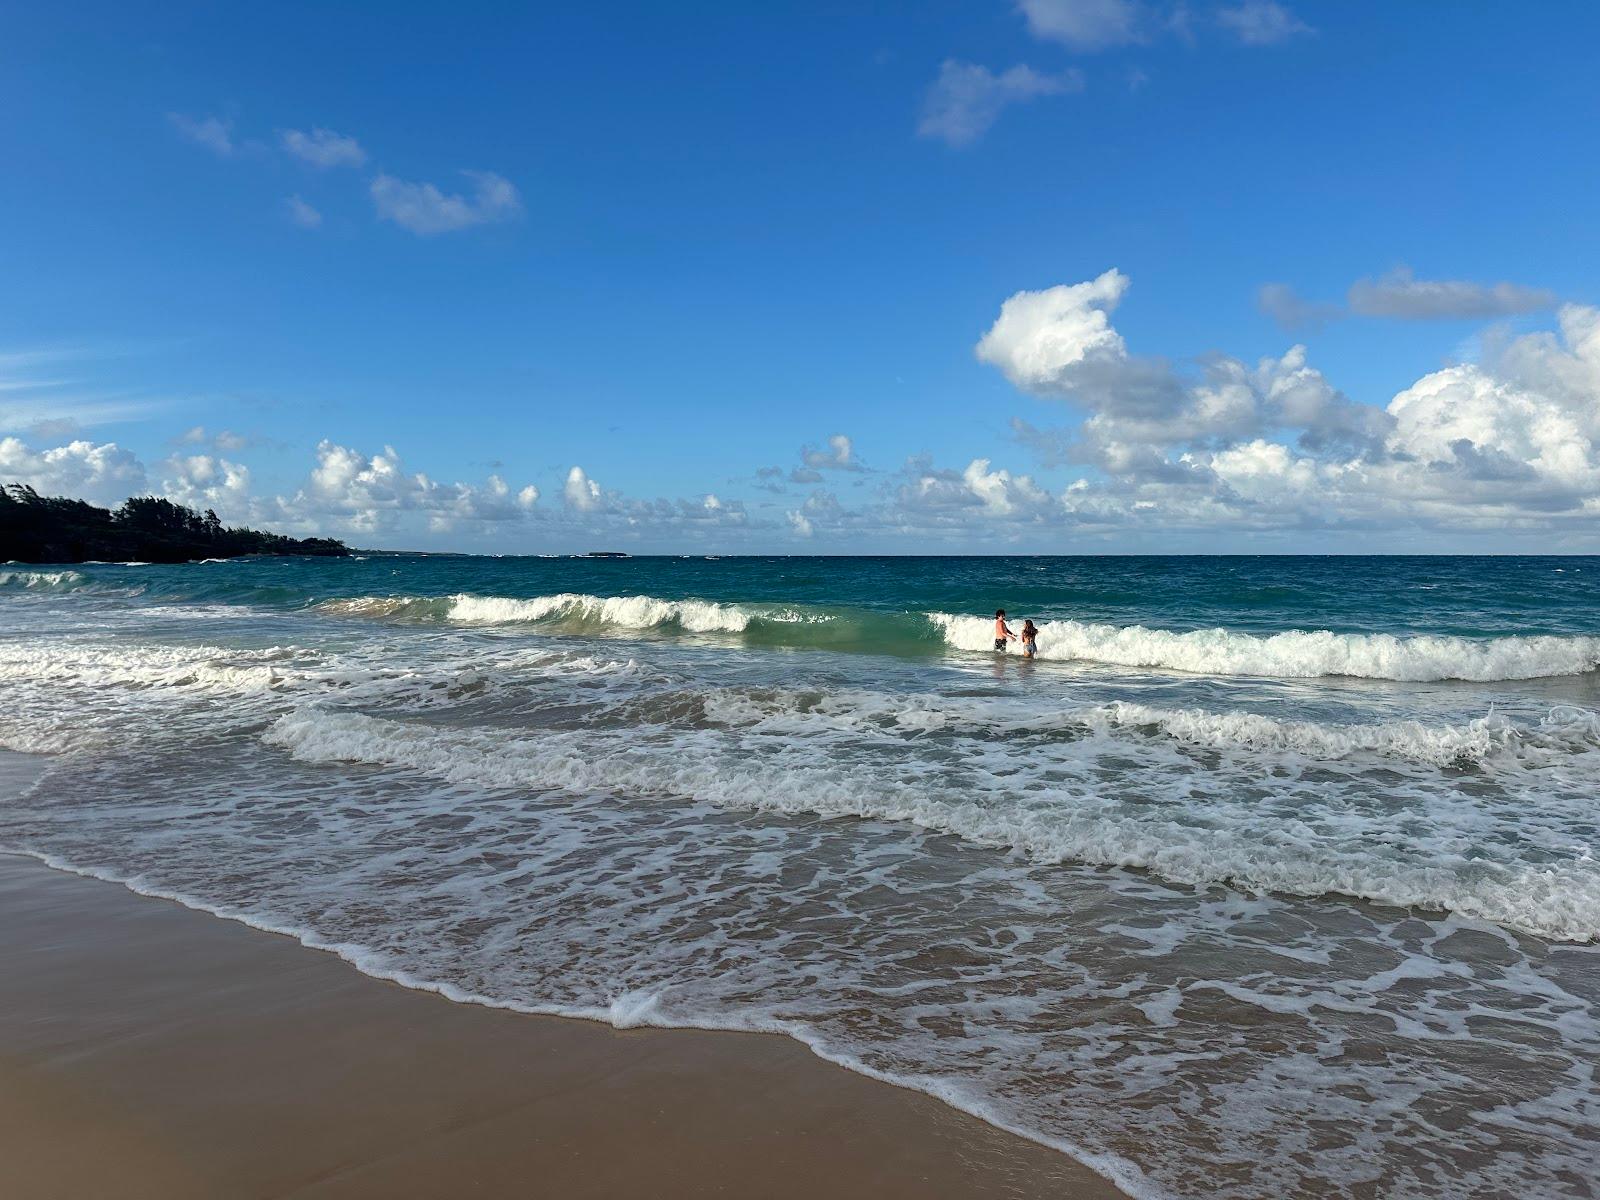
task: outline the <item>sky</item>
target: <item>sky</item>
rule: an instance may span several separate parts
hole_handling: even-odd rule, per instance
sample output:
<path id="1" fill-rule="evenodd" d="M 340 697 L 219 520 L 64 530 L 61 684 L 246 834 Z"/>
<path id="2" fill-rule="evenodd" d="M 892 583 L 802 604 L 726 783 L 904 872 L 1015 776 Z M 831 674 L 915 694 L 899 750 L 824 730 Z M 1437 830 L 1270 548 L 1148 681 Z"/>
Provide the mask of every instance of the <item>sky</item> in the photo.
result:
<path id="1" fill-rule="evenodd" d="M 0 479 L 103 503 L 158 493 L 243 524 L 379 547 L 524 554 L 609 549 L 668 553 L 1600 552 L 1600 5 L 1443 5 L 1288 0 L 536 5 L 115 3 L 0 6 Z"/>

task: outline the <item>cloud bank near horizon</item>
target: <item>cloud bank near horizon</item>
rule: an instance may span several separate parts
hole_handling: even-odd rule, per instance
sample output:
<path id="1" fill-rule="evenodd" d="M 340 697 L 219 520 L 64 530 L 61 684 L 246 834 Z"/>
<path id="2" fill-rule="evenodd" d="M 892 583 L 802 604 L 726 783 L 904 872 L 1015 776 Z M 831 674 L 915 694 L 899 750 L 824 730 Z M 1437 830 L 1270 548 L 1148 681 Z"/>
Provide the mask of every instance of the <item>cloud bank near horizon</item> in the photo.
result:
<path id="1" fill-rule="evenodd" d="M 776 495 L 754 502 L 721 487 L 682 497 L 646 498 L 604 486 L 577 463 L 546 487 L 493 474 L 478 482 L 441 482 L 406 465 L 392 446 L 372 452 L 322 439 L 298 486 L 261 490 L 246 458 L 259 443 L 245 434 L 196 426 L 173 437 L 169 458 L 147 464 L 125 446 L 80 435 L 47 446 L 50 422 L 13 430 L 0 411 L 0 479 L 107 504 L 147 491 L 217 512 L 227 521 L 397 543 L 423 536 L 503 549 L 530 549 L 560 538 L 602 537 L 629 545 L 741 548 L 1108 548 L 1195 531 L 1238 543 L 1307 535 L 1518 534 L 1559 546 L 1600 531 L 1600 308 L 1560 305 L 1555 329 L 1515 335 L 1490 330 L 1482 360 L 1445 366 L 1412 382 L 1381 407 L 1352 400 L 1322 374 L 1302 344 L 1253 362 L 1221 353 L 1187 364 L 1136 352 L 1114 322 L 1133 282 L 1115 267 L 1090 280 L 1012 294 L 972 350 L 1025 395 L 1061 412 L 1058 425 L 1013 418 L 1016 445 L 1032 464 L 999 463 L 989 454 L 946 465 L 912 453 L 893 470 L 869 467 L 849 434 L 837 432 L 801 447 L 792 465 L 746 470 L 731 487 Z M 27 397 L 27 378 L 0 381 Z M 38 417 L 36 397 L 15 411 Z M 1045 472 L 1071 476 L 1065 484 L 1046 482 Z M 1507 295 L 1492 287 L 1470 295 Z"/>

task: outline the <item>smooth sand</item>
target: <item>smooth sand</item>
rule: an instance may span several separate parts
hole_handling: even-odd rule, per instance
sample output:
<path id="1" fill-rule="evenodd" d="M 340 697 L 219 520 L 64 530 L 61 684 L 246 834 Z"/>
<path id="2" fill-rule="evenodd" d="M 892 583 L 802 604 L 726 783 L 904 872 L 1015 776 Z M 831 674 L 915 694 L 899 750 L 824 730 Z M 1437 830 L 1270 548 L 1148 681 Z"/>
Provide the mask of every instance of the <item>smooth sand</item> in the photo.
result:
<path id="1" fill-rule="evenodd" d="M 51 870 L 31 858 L 0 854 L 0 1193 L 8 1200 L 206 1200 L 450 1197 L 1117 1197 L 1116 1189 L 1065 1156 L 992 1128 L 920 1094 L 872 1081 L 826 1063 L 784 1037 L 695 1031 L 617 1030 L 590 1022 L 529 1016 L 456 1003 L 366 977 L 334 956 L 110 884 Z"/>

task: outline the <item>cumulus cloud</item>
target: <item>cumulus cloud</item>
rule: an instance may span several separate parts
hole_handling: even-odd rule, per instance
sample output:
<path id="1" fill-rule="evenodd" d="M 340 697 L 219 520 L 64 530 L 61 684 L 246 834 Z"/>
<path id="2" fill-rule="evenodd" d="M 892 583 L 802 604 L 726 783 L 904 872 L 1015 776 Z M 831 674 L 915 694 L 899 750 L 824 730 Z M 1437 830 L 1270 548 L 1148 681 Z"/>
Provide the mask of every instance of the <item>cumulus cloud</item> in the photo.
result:
<path id="1" fill-rule="evenodd" d="M 639 499 L 602 487 L 576 464 L 568 472 L 563 487 L 564 511 L 553 518 L 557 532 L 588 537 L 603 536 L 633 543 L 643 539 L 679 539 L 709 536 L 741 536 L 750 526 L 750 516 L 743 501 L 719 497 L 714 493 L 703 493 L 696 497 Z"/>
<path id="2" fill-rule="evenodd" d="M 997 75 L 985 66 L 953 60 L 943 62 L 939 75 L 926 94 L 918 127 L 919 136 L 939 139 L 954 147 L 969 146 L 985 134 L 1007 106 L 1039 97 L 1083 90 L 1084 82 L 1081 72 L 1071 70 L 1055 75 L 1042 74 L 1025 65 L 1014 66 Z"/>
<path id="3" fill-rule="evenodd" d="M 534 544 L 604 535 L 632 542 L 704 539 L 720 546 L 727 537 L 742 538 L 753 524 L 743 501 L 707 492 L 683 499 L 635 499 L 601 488 L 578 466 L 569 471 L 562 492 L 567 504 L 555 510 L 540 506 L 540 489 L 531 483 L 519 488 L 493 473 L 483 483 L 443 482 L 406 468 L 392 446 L 371 454 L 324 439 L 316 448 L 314 464 L 298 487 L 286 493 L 262 493 L 249 466 L 216 449 L 234 443 L 234 436 L 195 426 L 170 439 L 180 449 L 160 464 L 158 493 L 196 509 L 213 509 L 226 521 L 285 532 L 419 544 L 426 538 L 458 547 L 464 540 L 534 539 Z M 34 449 L 19 438 L 0 438 L 0 483 L 24 482 L 44 494 L 76 496 L 109 506 L 151 490 L 146 468 L 133 453 L 112 443 L 77 441 L 50 449 Z"/>
<path id="4" fill-rule="evenodd" d="M 590 478 L 580 466 L 574 465 L 570 469 L 563 488 L 564 500 L 569 507 L 580 512 L 592 512 L 602 507 L 605 502 L 603 494 L 598 484 Z"/>
<path id="5" fill-rule="evenodd" d="M 1074 443 L 1062 443 L 1058 457 L 1076 457 L 1118 472 L 1152 471 L 1170 473 L 1170 464 L 1153 449 L 1178 444 L 1237 440 L 1275 429 L 1291 429 L 1315 446 L 1367 442 L 1384 434 L 1384 421 L 1372 408 L 1353 404 L 1307 363 L 1305 347 L 1295 346 L 1279 357 L 1262 359 L 1254 366 L 1221 354 L 1205 361 L 1197 377 L 1183 376 L 1163 359 L 1132 355 L 1110 317 L 1128 289 L 1129 279 L 1115 268 L 1088 282 L 1017 294 L 1005 301 L 995 323 L 974 348 L 979 359 L 998 367 L 1013 384 L 1026 391 L 1075 403 L 1089 413 Z M 1038 431 L 1026 426 L 1027 440 L 1039 441 Z"/>
<path id="6" fill-rule="evenodd" d="M 286 130 L 281 133 L 281 142 L 285 151 L 307 163 L 322 168 L 341 166 L 359 167 L 367 161 L 367 154 L 356 139 L 324 128 L 315 128 L 310 131 Z"/>
<path id="7" fill-rule="evenodd" d="M 1420 320 L 1433 319 L 1481 319 L 1530 313 L 1554 308 L 1558 300 L 1552 291 L 1505 282 L 1484 284 L 1462 281 L 1416 279 L 1410 269 L 1402 266 L 1379 279 L 1360 279 L 1349 288 L 1348 301 L 1351 310 L 1359 315 Z"/>
<path id="8" fill-rule="evenodd" d="M 1274 0 L 1244 0 L 1243 3 L 1219 9 L 1216 16 L 1218 23 L 1246 46 L 1260 46 L 1276 44 L 1297 36 L 1314 32 L 1312 28 Z"/>
<path id="9" fill-rule="evenodd" d="M 175 502 L 200 510 L 213 509 L 225 520 L 239 521 L 248 515 L 251 497 L 251 474 L 248 467 L 216 456 L 202 455 L 175 455 L 166 462 L 161 491 L 164 495 Z"/>
<path id="10" fill-rule="evenodd" d="M 940 504 L 1013 519 L 1019 514 L 1080 527 L 1239 530 L 1451 528 L 1469 530 L 1528 528 L 1549 530 L 1600 521 L 1600 310 L 1570 304 L 1560 311 L 1559 329 L 1494 342 L 1484 361 L 1435 371 L 1398 393 L 1384 408 L 1353 402 L 1312 366 L 1302 345 L 1251 364 L 1222 354 L 1207 358 L 1193 374 L 1132 354 L 1110 318 L 1128 287 L 1125 277 L 1109 271 L 1091 282 L 1017 294 L 1007 301 L 976 352 L 1024 390 L 1078 405 L 1088 414 L 1078 429 L 1042 430 L 1018 421 L 1016 434 L 1048 461 L 1089 463 L 1099 471 L 1048 499 L 980 459 L 961 474 L 926 472 L 899 496 L 901 509 Z"/>
<path id="11" fill-rule="evenodd" d="M 811 485 L 823 482 L 825 472 L 835 471 L 859 473 L 870 469 L 856 456 L 852 440 L 848 435 L 839 433 L 829 436 L 821 446 L 809 444 L 802 446 L 799 453 L 800 464 L 787 470 L 780 466 L 764 466 L 755 471 L 754 486 L 761 490 L 781 494 L 787 491 L 785 484 Z"/>
<path id="12" fill-rule="evenodd" d="M 899 508 L 906 514 L 937 514 L 953 510 L 976 510 L 980 515 L 991 518 L 1039 520 L 1048 518 L 1057 507 L 1054 497 L 1027 475 L 1014 475 L 1007 469 L 991 469 L 990 459 L 981 458 L 972 460 L 961 472 L 937 470 L 920 463 L 908 472 L 912 477 L 898 489 Z"/>
<path id="13" fill-rule="evenodd" d="M 0 483 L 23 483 L 46 495 L 68 495 L 104 504 L 116 503 L 146 489 L 145 467 L 133 453 L 110 442 L 97 444 L 86 440 L 76 440 L 61 446 L 44 450 L 35 450 L 16 437 L 0 437 Z"/>
<path id="14" fill-rule="evenodd" d="M 863 467 L 854 456 L 851 438 L 843 434 L 834 434 L 828 438 L 825 446 L 821 448 L 806 446 L 802 448 L 801 458 L 804 466 L 817 470 L 861 471 Z"/>
<path id="15" fill-rule="evenodd" d="M 521 212 L 521 198 L 515 186 L 495 173 L 478 171 L 462 171 L 473 184 L 472 194 L 446 193 L 431 183 L 408 182 L 380 173 L 369 186 L 378 216 L 419 235 L 432 235 L 513 219 Z"/>
<path id="16" fill-rule="evenodd" d="M 523 519 L 536 505 L 540 493 L 532 485 L 516 490 L 495 474 L 482 485 L 437 482 L 425 474 L 404 471 L 399 455 L 391 446 L 372 456 L 324 439 L 317 445 L 315 466 L 297 493 L 253 506 L 260 519 L 285 518 L 300 527 L 333 524 L 353 532 L 372 532 L 396 529 L 407 514 L 420 514 L 434 531 L 449 530 L 464 522 L 503 522 Z"/>
<path id="17" fill-rule="evenodd" d="M 195 118 L 177 113 L 168 113 L 168 120 L 181 137 L 212 152 L 220 157 L 228 157 L 234 153 L 235 147 L 232 136 L 232 123 L 213 116 Z"/>
<path id="18" fill-rule="evenodd" d="M 1026 391 L 1043 392 L 1070 390 L 1073 371 L 1089 362 L 1119 362 L 1126 359 L 1125 343 L 1109 320 L 1129 285 L 1129 278 L 1113 267 L 1092 281 L 1017 293 L 1003 303 L 998 319 L 975 347 L 978 358 L 999 368 L 1013 384 Z"/>
<path id="19" fill-rule="evenodd" d="M 291 222 L 303 229 L 317 229 L 323 224 L 323 217 L 320 211 L 296 194 L 287 199 L 286 205 Z"/>
<path id="20" fill-rule="evenodd" d="M 1017 6 L 1024 17 L 1029 31 L 1037 38 L 1058 42 L 1078 51 L 1092 51 L 1144 41 L 1147 15 L 1141 5 L 1130 0 L 1019 0 Z"/>

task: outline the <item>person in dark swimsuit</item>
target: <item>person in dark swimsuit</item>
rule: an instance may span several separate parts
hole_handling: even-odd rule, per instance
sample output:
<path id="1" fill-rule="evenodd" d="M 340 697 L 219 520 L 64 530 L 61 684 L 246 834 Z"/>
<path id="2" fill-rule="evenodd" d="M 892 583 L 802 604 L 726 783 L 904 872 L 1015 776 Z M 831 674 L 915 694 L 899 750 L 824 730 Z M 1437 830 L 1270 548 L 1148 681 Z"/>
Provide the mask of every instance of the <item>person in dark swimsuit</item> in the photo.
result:
<path id="1" fill-rule="evenodd" d="M 1008 640 L 1017 640 L 1017 635 L 1010 630 L 1005 620 L 1005 610 L 1000 608 L 996 611 L 995 628 L 995 651 L 1006 652 Z"/>

